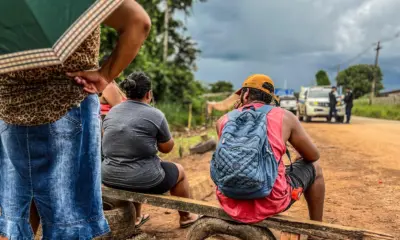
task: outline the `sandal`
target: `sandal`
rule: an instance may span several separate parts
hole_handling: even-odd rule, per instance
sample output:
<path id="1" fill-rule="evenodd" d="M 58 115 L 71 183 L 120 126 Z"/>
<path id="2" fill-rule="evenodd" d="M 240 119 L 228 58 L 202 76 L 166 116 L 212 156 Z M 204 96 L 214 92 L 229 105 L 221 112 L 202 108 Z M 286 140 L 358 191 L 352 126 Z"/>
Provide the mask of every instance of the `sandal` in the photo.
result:
<path id="1" fill-rule="evenodd" d="M 150 217 L 147 213 L 146 215 L 144 214 L 140 217 L 140 221 L 137 225 L 135 221 L 135 227 L 138 228 L 139 228 L 144 224 L 150 219 Z"/>
<path id="2" fill-rule="evenodd" d="M 194 224 L 196 222 L 202 217 L 201 215 L 197 215 L 197 218 L 195 219 L 193 219 L 183 222 L 180 223 L 180 228 L 187 228 Z"/>

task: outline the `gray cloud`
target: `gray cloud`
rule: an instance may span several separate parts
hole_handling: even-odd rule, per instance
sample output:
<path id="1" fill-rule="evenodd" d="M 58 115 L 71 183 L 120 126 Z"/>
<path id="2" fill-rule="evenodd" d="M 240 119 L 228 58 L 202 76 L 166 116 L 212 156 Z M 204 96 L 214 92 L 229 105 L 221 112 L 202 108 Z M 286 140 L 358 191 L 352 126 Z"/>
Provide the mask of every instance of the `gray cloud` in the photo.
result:
<path id="1" fill-rule="evenodd" d="M 195 5 L 192 16 L 188 20 L 189 31 L 193 38 L 199 43 L 202 53 L 199 63 L 199 70 L 196 74 L 198 79 L 210 82 L 223 79 L 232 81 L 237 88 L 247 75 L 257 72 L 265 73 L 273 77 L 279 86 L 285 79 L 290 87 L 297 88 L 311 83 L 315 73 L 320 68 L 325 68 L 334 78 L 336 69 L 335 65 L 349 59 L 379 39 L 390 37 L 400 30 L 400 1 L 396 0 L 289 0 L 274 1 L 260 0 L 210 0 L 206 3 L 199 3 Z M 394 87 L 399 82 L 400 40 L 384 43 L 381 58 L 381 66 L 384 70 L 385 82 Z M 352 63 L 373 63 L 374 53 L 371 46 L 371 51 Z"/>

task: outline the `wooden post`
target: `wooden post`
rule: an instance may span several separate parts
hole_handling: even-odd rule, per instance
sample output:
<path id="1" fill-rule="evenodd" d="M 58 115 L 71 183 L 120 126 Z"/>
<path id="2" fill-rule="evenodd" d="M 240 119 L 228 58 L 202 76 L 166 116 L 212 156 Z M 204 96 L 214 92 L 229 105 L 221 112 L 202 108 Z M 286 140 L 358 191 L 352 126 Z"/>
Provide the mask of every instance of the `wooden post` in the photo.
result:
<path id="1" fill-rule="evenodd" d="M 164 31 L 163 48 L 163 61 L 166 62 L 168 57 L 168 47 L 169 33 L 168 35 L 169 27 L 170 11 L 169 4 L 169 0 L 165 0 L 165 4 L 166 10 L 165 8 L 164 25 Z"/>
<path id="2" fill-rule="evenodd" d="M 378 66 L 379 52 L 382 48 L 380 44 L 380 40 L 377 44 L 376 53 L 375 62 L 374 67 L 375 65 L 375 70 L 373 72 L 373 77 L 371 87 L 370 100 L 369 104 L 372 105 L 374 97 L 375 97 L 375 91 L 376 87 L 377 75 L 376 70 Z"/>
<path id="3" fill-rule="evenodd" d="M 189 107 L 188 120 L 188 129 L 190 132 L 192 117 L 192 103 L 189 103 Z"/>

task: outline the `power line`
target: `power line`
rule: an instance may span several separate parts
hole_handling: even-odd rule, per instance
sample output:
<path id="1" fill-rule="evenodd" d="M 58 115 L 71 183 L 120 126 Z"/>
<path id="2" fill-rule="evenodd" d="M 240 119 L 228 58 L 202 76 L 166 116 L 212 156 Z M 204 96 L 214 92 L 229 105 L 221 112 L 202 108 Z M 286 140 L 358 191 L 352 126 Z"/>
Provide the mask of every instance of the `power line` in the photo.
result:
<path id="1" fill-rule="evenodd" d="M 369 51 L 373 49 L 371 48 L 377 46 L 377 42 L 373 42 L 370 46 L 367 47 L 355 56 L 343 62 L 332 67 L 332 69 L 337 68 L 337 66 L 341 66 L 342 67 L 350 64 L 364 55 Z M 400 37 L 400 31 L 397 31 L 392 37 L 386 38 L 383 39 L 378 42 L 382 43 L 385 43 L 393 41 Z"/>
<path id="2" fill-rule="evenodd" d="M 379 42 L 383 43 L 390 42 L 400 37 L 400 31 L 398 32 L 394 35 L 394 36 L 389 38 L 383 39 Z"/>
<path id="3" fill-rule="evenodd" d="M 341 66 L 346 65 L 347 65 L 353 62 L 364 55 L 369 51 L 371 50 L 371 46 L 375 46 L 375 44 L 371 44 L 373 45 L 369 46 L 363 50 L 355 56 L 351 58 L 344 62 L 340 63 Z"/>

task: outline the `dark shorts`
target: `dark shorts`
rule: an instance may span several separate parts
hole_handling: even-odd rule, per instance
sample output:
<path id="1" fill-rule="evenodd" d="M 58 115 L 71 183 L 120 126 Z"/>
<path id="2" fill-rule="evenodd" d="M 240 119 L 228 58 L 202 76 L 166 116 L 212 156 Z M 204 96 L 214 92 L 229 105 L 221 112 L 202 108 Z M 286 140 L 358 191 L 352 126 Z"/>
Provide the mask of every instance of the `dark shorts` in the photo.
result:
<path id="1" fill-rule="evenodd" d="M 132 191 L 137 192 L 151 194 L 163 194 L 167 192 L 177 184 L 179 175 L 179 171 L 177 167 L 174 163 L 168 162 L 161 162 L 161 166 L 165 172 L 165 176 L 163 180 L 157 185 L 151 188 L 147 189 L 136 189 L 126 188 L 114 186 L 107 184 L 103 184 L 109 187 L 128 191 Z"/>
<path id="2" fill-rule="evenodd" d="M 301 188 L 303 193 L 314 183 L 316 176 L 316 171 L 314 166 L 312 163 L 304 161 L 305 160 L 297 160 L 292 164 L 291 168 L 290 165 L 286 167 L 286 174 L 288 178 L 289 183 L 292 187 L 293 190 Z M 296 200 L 292 199 L 292 200 L 287 209 L 291 208 L 290 207 Z"/>

